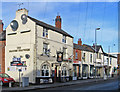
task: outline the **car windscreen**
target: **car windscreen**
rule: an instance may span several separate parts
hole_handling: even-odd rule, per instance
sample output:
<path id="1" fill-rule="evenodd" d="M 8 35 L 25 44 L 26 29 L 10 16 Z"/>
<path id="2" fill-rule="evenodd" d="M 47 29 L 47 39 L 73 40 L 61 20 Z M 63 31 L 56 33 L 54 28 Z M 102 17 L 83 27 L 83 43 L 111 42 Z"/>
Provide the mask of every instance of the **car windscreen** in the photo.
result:
<path id="1" fill-rule="evenodd" d="M 6 74 L 0 74 L 0 77 L 7 78 L 11 77 L 10 76 Z"/>

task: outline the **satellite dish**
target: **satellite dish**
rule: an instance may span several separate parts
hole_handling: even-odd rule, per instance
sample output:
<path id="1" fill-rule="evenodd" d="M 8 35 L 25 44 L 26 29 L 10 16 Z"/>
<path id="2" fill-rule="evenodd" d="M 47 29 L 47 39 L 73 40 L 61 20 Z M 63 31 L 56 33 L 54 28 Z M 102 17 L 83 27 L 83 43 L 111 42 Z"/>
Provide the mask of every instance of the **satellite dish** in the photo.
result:
<path id="1" fill-rule="evenodd" d="M 23 25 L 24 24 L 26 24 L 27 20 L 27 15 L 25 14 L 24 13 L 21 17 Z"/>
<path id="2" fill-rule="evenodd" d="M 10 24 L 11 27 L 13 31 L 16 31 L 18 27 L 18 22 L 15 20 L 13 20 Z"/>

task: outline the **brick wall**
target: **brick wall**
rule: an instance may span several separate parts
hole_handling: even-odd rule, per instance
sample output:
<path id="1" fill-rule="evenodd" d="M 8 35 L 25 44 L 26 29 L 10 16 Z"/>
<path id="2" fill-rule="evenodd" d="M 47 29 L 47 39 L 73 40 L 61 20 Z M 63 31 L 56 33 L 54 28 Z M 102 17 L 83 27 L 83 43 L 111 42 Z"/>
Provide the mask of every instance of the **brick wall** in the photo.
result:
<path id="1" fill-rule="evenodd" d="M 2 39 L 0 39 L 0 60 L 1 68 L 1 72 L 5 72 L 5 49 L 6 41 L 4 40 L 3 42 Z M 0 35 L 3 31 L 3 24 L 1 19 L 0 22 Z"/>

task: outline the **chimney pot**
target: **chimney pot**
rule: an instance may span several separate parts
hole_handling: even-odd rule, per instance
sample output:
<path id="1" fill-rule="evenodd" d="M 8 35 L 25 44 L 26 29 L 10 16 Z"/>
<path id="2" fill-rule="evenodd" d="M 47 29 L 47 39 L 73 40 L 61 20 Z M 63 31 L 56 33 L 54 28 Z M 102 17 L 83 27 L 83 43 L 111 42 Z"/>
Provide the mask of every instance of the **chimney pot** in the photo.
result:
<path id="1" fill-rule="evenodd" d="M 78 45 L 82 45 L 82 42 L 80 37 L 78 40 Z"/>
<path id="2" fill-rule="evenodd" d="M 62 20 L 60 16 L 58 16 L 60 15 L 56 16 L 55 23 L 55 27 L 61 29 L 61 22 Z"/>
<path id="3" fill-rule="evenodd" d="M 4 25 L 1 19 L 0 21 L 0 32 L 4 31 L 3 30 L 3 25 Z"/>

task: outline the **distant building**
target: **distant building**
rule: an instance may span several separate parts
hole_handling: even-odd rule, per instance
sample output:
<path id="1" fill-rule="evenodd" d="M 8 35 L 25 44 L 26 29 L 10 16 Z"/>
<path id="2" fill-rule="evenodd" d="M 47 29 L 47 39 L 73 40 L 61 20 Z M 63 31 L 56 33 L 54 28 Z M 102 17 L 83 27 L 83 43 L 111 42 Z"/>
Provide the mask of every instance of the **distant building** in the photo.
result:
<path id="1" fill-rule="evenodd" d="M 78 44 L 75 44 L 74 42 L 74 51 L 73 52 L 74 56 L 73 60 L 74 76 L 73 74 L 74 78 L 74 79 L 89 78 L 93 77 L 94 75 L 94 57 L 93 59 L 94 55 L 94 51 L 92 47 L 92 46 L 87 45 L 83 44 L 82 43 L 81 39 L 79 39 L 78 42 Z"/>
<path id="2" fill-rule="evenodd" d="M 83 79 L 86 78 L 95 78 L 95 76 L 99 78 L 102 77 L 106 76 L 105 75 L 109 77 L 112 77 L 112 75 L 116 75 L 117 73 L 116 74 L 117 70 L 116 72 L 118 66 L 117 61 L 117 57 L 113 56 L 114 55 L 109 55 L 103 51 L 103 49 L 101 45 L 97 45 L 96 48 L 96 54 L 95 51 L 95 45 L 91 46 L 86 44 L 82 44 L 82 43 L 81 39 L 79 39 L 77 44 L 74 43 L 74 47 L 73 54 L 74 54 L 73 61 L 73 80 L 75 80 L 83 78 Z"/>
<path id="3" fill-rule="evenodd" d="M 20 9 L 16 11 L 16 16 L 15 18 L 6 29 L 6 46 L 5 67 L 6 65 L 5 71 L 17 81 L 18 81 L 19 76 L 18 73 L 21 68 L 21 70 L 22 76 L 27 77 L 29 77 L 29 82 L 32 83 L 40 83 L 56 81 L 69 81 L 72 76 L 72 71 L 73 67 L 72 65 L 73 45 L 73 37 L 61 29 L 61 17 L 59 16 L 56 17 L 55 24 L 56 25 L 55 27 L 50 25 L 31 17 L 28 15 L 28 11 L 25 9 Z"/>
<path id="4" fill-rule="evenodd" d="M 4 25 L 1 19 L 0 21 L 0 72 L 3 72 L 4 74 L 5 70 L 5 52 L 6 38 L 6 32 L 7 31 L 3 30 L 3 25 Z"/>
<path id="5" fill-rule="evenodd" d="M 82 57 L 81 59 L 82 54 L 81 49 L 78 47 L 82 46 L 82 42 L 80 38 L 78 41 L 78 44 L 74 44 L 73 53 L 74 57 L 73 55 L 73 80 L 76 80 L 81 78 L 81 74 L 82 64 L 81 65 Z"/>

